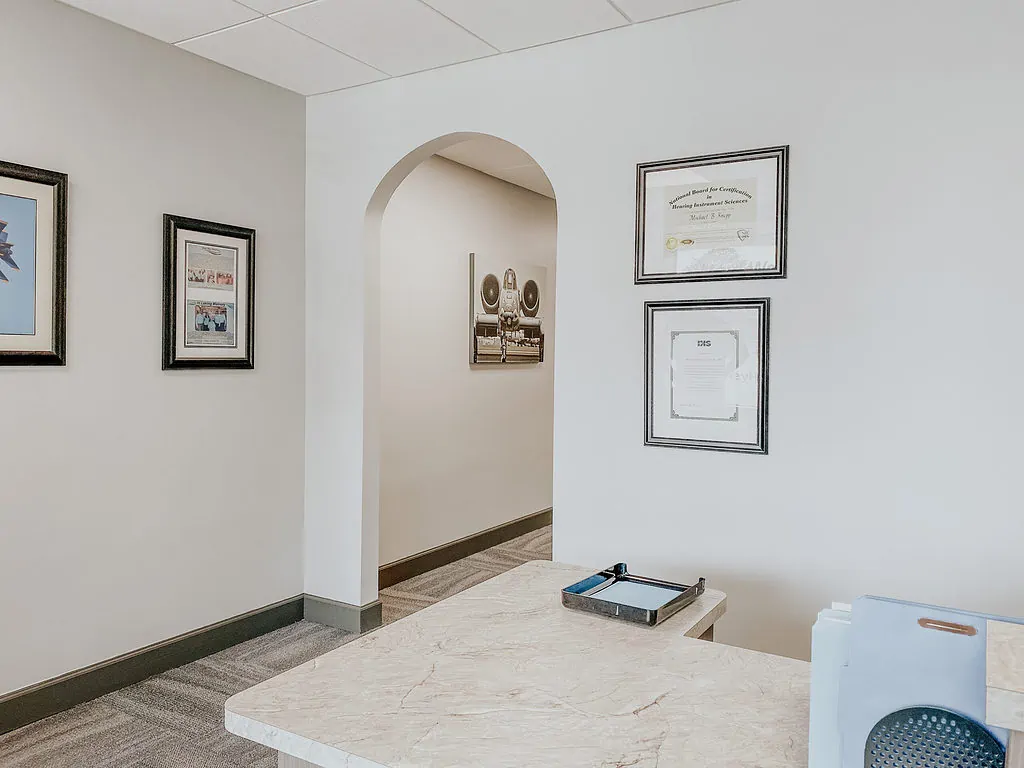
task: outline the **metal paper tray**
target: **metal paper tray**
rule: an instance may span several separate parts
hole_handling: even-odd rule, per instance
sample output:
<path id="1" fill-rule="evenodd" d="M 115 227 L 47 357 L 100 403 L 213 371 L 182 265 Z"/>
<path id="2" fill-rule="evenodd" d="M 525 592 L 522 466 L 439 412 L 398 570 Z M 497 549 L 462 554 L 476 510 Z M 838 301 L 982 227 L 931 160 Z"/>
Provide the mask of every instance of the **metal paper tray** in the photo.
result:
<path id="1" fill-rule="evenodd" d="M 691 586 L 637 576 L 629 574 L 625 563 L 619 563 L 563 589 L 561 593 L 562 604 L 567 608 L 585 611 L 644 625 L 655 626 L 692 603 L 705 591 L 705 578 L 700 578 L 697 583 Z"/>

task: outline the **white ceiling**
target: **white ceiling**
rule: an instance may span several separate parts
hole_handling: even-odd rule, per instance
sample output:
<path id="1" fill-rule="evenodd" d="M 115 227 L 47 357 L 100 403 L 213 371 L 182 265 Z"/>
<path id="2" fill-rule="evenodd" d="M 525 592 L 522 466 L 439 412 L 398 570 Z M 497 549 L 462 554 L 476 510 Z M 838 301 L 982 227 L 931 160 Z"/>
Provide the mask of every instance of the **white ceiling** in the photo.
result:
<path id="1" fill-rule="evenodd" d="M 60 0 L 65 3 L 172 44 L 232 68 L 305 95 L 313 95 L 637 23 L 735 0 Z"/>
<path id="2" fill-rule="evenodd" d="M 480 137 L 458 143 L 438 153 L 440 156 L 550 198 L 554 198 L 554 192 L 548 179 L 540 167 L 529 154 L 513 144 L 494 137 Z"/>

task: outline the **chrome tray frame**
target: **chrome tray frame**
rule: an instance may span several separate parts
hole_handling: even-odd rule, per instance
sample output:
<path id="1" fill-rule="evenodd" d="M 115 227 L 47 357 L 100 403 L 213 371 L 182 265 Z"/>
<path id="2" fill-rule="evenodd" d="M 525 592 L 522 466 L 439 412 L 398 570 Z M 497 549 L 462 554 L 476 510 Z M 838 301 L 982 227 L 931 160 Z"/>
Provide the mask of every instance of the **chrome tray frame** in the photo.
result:
<path id="1" fill-rule="evenodd" d="M 705 591 L 705 579 L 700 577 L 696 584 L 690 586 L 628 574 L 627 563 L 619 563 L 562 589 L 561 602 L 567 608 L 589 612 L 651 627 L 657 625 L 691 604 Z M 660 606 L 652 610 L 601 599 L 598 593 L 617 582 L 631 582 L 664 588 L 679 593 Z"/>

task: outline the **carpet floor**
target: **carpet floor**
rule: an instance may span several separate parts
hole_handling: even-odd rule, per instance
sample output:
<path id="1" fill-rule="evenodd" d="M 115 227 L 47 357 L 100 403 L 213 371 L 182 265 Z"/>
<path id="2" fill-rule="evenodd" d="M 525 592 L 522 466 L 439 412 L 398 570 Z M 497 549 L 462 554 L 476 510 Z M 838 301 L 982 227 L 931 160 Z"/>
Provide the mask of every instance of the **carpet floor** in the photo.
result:
<path id="1" fill-rule="evenodd" d="M 312 622 L 302 621 L 182 667 L 167 672 L 0 737 L 0 765 L 4 768 L 277 768 L 277 757 L 271 750 L 227 733 L 223 726 L 223 706 L 228 697 L 338 647 L 356 636 Z M 385 623 L 391 623 L 528 561 L 551 558 L 551 531 L 548 527 L 380 591 Z"/>

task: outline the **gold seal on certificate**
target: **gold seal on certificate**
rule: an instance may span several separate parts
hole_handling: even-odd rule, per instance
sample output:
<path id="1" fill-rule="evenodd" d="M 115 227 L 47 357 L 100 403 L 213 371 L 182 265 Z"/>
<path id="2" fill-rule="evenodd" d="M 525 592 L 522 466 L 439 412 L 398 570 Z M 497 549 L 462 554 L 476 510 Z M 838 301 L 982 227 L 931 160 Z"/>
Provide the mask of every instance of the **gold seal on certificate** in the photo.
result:
<path id="1" fill-rule="evenodd" d="M 643 164 L 638 165 L 637 186 L 637 225 L 635 283 L 642 283 L 753 278 L 785 277 L 788 146 L 735 153 Z"/>
<path id="2" fill-rule="evenodd" d="M 767 454 L 768 338 L 769 298 L 646 302 L 646 445 Z"/>

